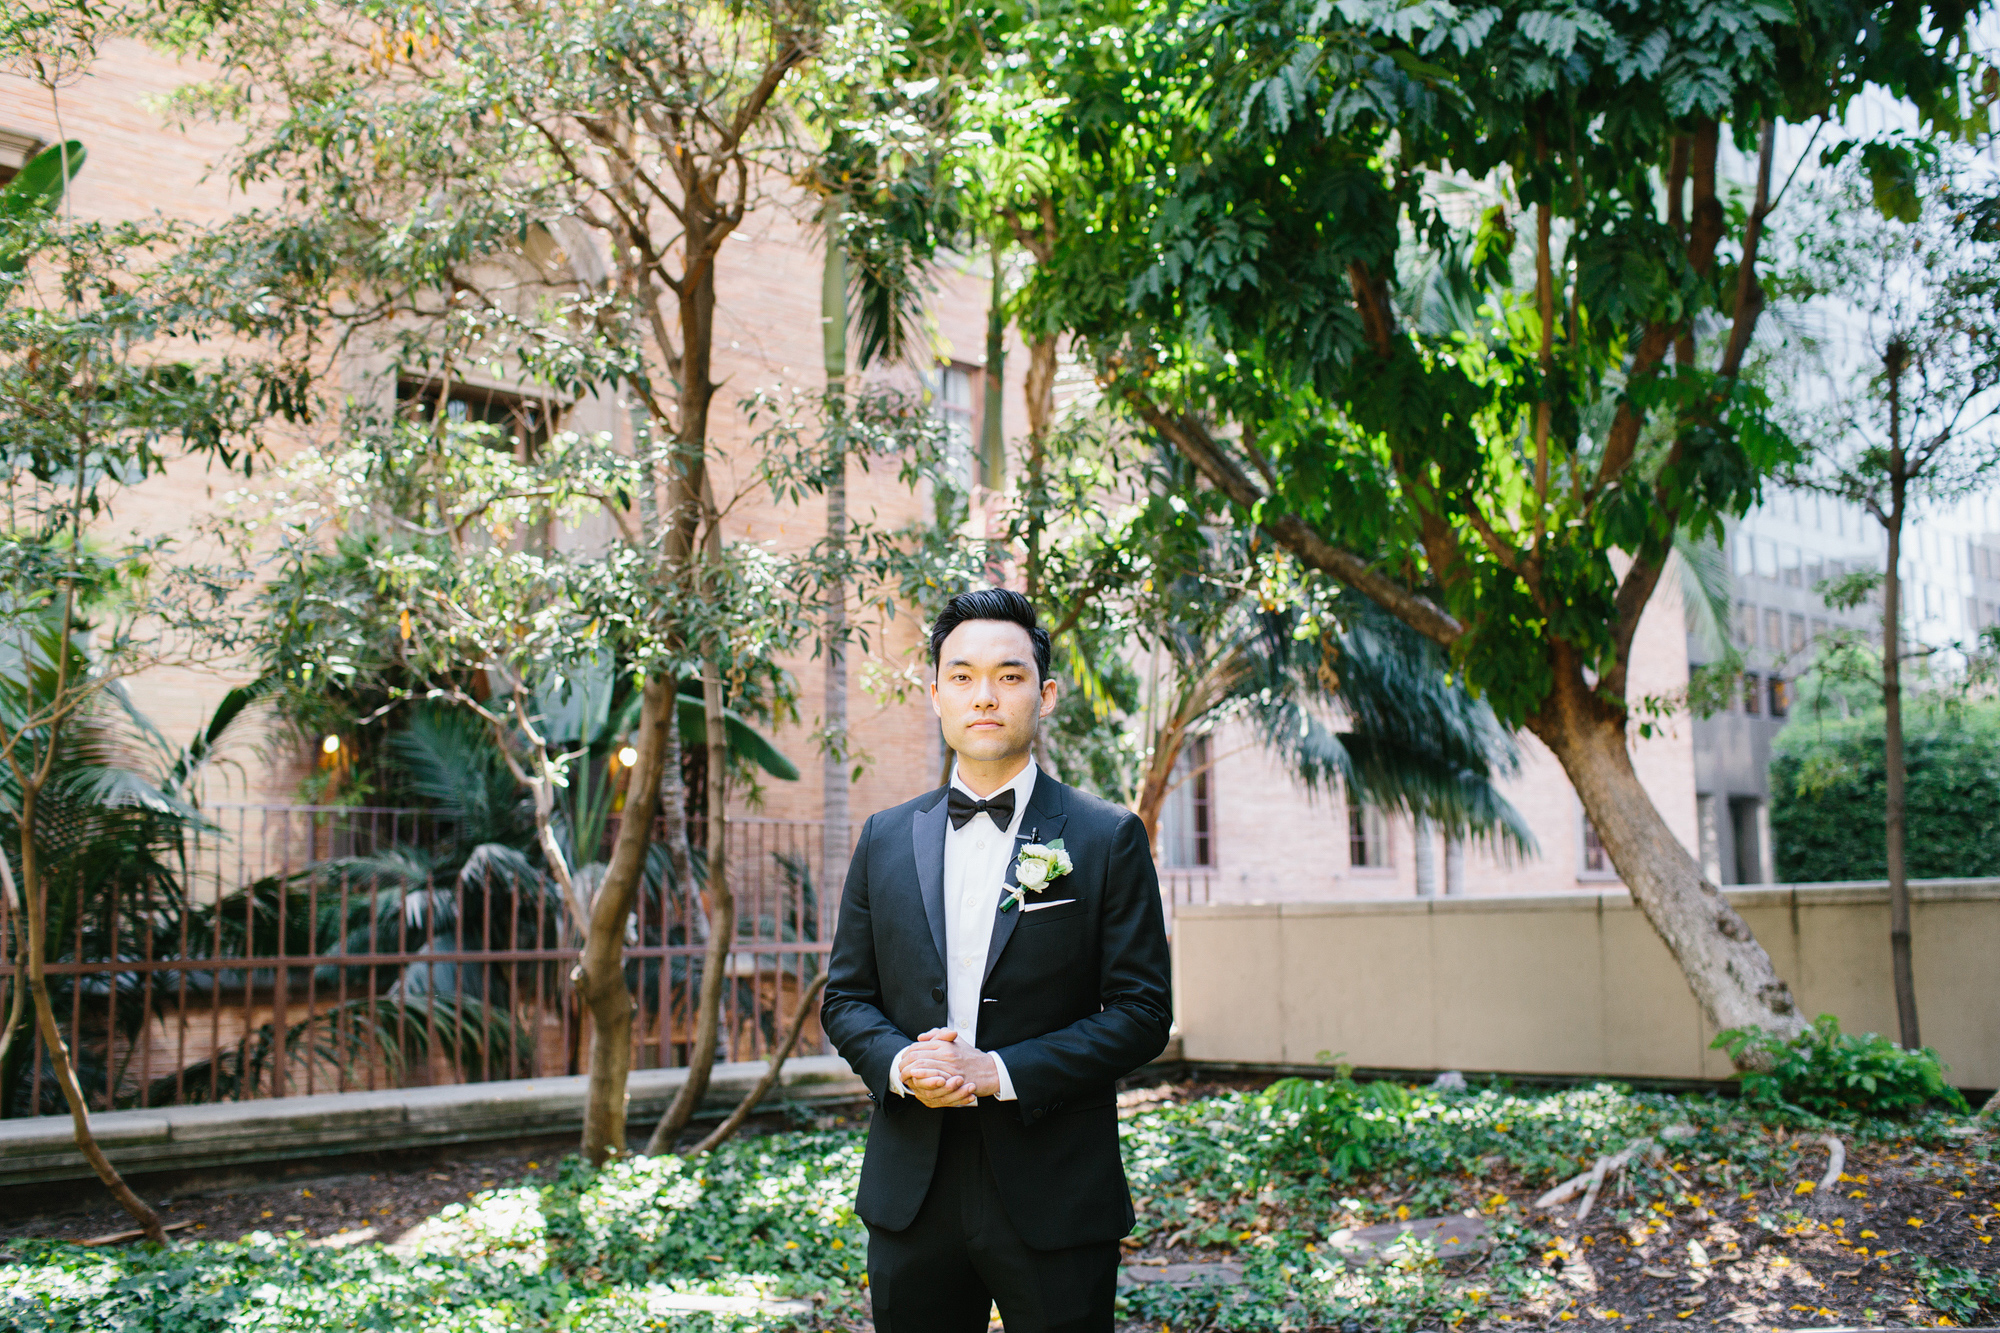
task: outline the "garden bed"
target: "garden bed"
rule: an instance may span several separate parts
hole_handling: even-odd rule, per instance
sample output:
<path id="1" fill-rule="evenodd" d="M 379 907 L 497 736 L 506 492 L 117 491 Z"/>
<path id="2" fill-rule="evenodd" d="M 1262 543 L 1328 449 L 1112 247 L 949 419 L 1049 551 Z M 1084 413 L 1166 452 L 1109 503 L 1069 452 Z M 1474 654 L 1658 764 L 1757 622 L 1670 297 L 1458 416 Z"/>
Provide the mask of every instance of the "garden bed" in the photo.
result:
<path id="1" fill-rule="evenodd" d="M 1126 1156 L 1140 1215 L 1126 1263 L 1177 1279 L 1125 1286 L 1120 1311 L 1126 1329 L 1504 1329 L 1520 1327 L 1772 1328 L 2000 1322 L 2000 1172 L 1991 1128 L 1969 1117 L 1940 1113 L 1827 1127 L 1721 1098 L 1632 1093 L 1609 1086 L 1553 1092 L 1480 1087 L 1458 1092 L 1333 1083 L 1308 1093 L 1188 1084 L 1125 1093 Z M 364 1178 L 186 1203 L 169 1220 L 214 1207 L 200 1236 L 157 1254 L 136 1246 L 85 1247 L 16 1235 L 0 1254 L 0 1322 L 23 1328 L 157 1333 L 357 1327 L 403 1330 L 866 1329 L 865 1230 L 850 1210 L 863 1135 L 833 1124 L 738 1141 L 706 1159 L 631 1159 L 595 1175 L 576 1164 L 490 1158 L 419 1173 L 426 1179 Z M 1368 1264 L 1331 1246 L 1338 1233 L 1394 1221 L 1471 1214 L 1462 1231 L 1488 1238 L 1459 1258 L 1421 1242 Z M 1579 1225 L 1575 1197 L 1544 1210 L 1536 1197 L 1606 1155 L 1647 1136 L 1666 1148 L 1611 1179 Z M 1822 1193 L 1828 1131 L 1840 1136 L 1847 1161 L 1835 1188 Z M 687 1311 L 687 1303 L 732 1299 L 740 1309 Z"/>

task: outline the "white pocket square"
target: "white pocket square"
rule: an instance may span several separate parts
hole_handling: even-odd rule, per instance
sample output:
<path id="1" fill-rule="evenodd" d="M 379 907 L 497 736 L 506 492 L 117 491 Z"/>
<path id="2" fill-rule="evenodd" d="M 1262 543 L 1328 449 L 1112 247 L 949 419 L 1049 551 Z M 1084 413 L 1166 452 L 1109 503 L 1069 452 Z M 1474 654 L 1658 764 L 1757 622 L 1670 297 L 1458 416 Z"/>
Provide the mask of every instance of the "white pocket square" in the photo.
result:
<path id="1" fill-rule="evenodd" d="M 1077 902 L 1076 898 L 1068 898 L 1037 903 L 1027 904 L 1022 907 L 1023 912 L 1033 912 L 1052 907 Z"/>

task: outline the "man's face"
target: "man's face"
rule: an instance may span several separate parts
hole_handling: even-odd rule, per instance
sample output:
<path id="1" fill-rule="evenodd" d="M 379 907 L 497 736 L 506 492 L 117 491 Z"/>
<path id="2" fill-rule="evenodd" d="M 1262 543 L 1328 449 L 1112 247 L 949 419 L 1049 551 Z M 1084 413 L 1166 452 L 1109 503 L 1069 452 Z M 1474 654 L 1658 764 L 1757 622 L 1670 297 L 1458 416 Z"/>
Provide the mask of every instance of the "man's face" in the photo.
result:
<path id="1" fill-rule="evenodd" d="M 1009 621 L 971 620 L 961 623 L 946 638 L 940 650 L 937 678 L 930 693 L 948 745 L 963 760 L 987 764 L 1029 754 L 1039 720 L 1054 711 L 1057 687 L 1054 681 L 1038 681 L 1032 642 L 1026 629 Z"/>

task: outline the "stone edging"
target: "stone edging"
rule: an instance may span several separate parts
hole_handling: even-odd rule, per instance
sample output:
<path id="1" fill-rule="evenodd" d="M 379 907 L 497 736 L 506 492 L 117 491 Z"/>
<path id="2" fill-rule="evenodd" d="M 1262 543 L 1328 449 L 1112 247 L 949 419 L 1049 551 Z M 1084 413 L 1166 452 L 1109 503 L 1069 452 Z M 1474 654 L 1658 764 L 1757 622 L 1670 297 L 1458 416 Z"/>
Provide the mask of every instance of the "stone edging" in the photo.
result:
<path id="1" fill-rule="evenodd" d="M 139 1173 L 581 1132 L 587 1075 L 319 1095 L 111 1112 L 91 1116 L 92 1128 L 101 1146 L 121 1172 Z M 0 1120 L 0 1187 L 94 1176 L 74 1144 L 71 1119 L 67 1115 Z M 837 1055 L 790 1059 L 765 1106 L 842 1104 L 867 1097 L 864 1084 Z M 682 1069 L 633 1070 L 628 1079 L 628 1117 L 635 1127 L 660 1117 L 688 1074 Z M 700 1115 L 713 1118 L 731 1111 L 768 1068 L 762 1061 L 716 1065 Z"/>

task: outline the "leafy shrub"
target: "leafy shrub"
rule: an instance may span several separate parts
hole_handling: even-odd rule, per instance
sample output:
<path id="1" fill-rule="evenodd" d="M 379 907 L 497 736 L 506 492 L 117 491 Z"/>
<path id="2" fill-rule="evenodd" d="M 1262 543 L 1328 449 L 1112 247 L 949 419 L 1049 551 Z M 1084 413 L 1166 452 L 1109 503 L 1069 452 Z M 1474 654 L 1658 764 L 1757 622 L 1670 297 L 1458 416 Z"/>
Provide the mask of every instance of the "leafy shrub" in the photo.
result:
<path id="1" fill-rule="evenodd" d="M 1378 1168 L 1401 1136 L 1405 1119 L 1418 1098 L 1402 1085 L 1384 1081 L 1358 1085 L 1345 1065 L 1331 1078 L 1285 1078 L 1274 1083 L 1262 1094 L 1267 1103 L 1296 1116 L 1296 1147 L 1321 1162 L 1336 1180 Z"/>
<path id="2" fill-rule="evenodd" d="M 1756 1027 L 1734 1028 L 1720 1033 L 1711 1046 L 1725 1050 L 1740 1067 L 1748 1058 L 1768 1068 L 1741 1075 L 1742 1096 L 1753 1103 L 1830 1118 L 1905 1115 L 1938 1100 L 1962 1112 L 1968 1110 L 1960 1094 L 1944 1080 L 1945 1066 L 1931 1047 L 1910 1051 L 1877 1034 L 1844 1034 L 1835 1015 L 1822 1014 L 1799 1036 L 1788 1041 Z"/>
<path id="3" fill-rule="evenodd" d="M 1970 1325 L 1990 1315 L 2000 1315 L 2000 1278 L 1984 1276 L 1975 1270 L 1932 1260 L 1920 1255 L 1912 1255 L 1909 1260 L 1927 1304 L 1961 1325 Z"/>
<path id="4" fill-rule="evenodd" d="M 1849 719 L 1820 721 L 1799 710 L 1775 742 L 1771 770 L 1771 824 L 1777 875 L 1782 882 L 1809 882 L 1886 878 L 1884 733 L 1880 710 Z M 1908 872 L 1913 878 L 2000 876 L 2000 704 L 1982 704 L 1959 709 L 1913 708 L 1906 713 Z"/>

